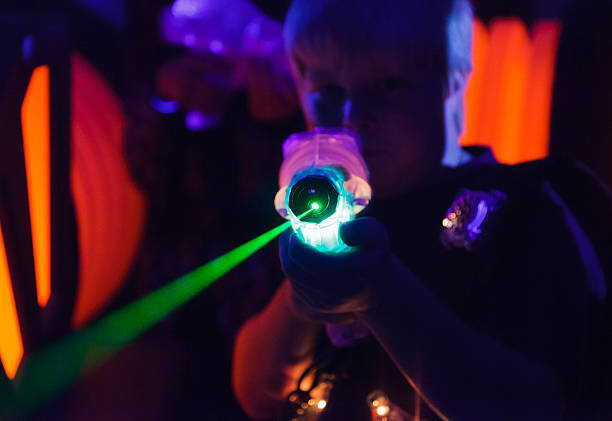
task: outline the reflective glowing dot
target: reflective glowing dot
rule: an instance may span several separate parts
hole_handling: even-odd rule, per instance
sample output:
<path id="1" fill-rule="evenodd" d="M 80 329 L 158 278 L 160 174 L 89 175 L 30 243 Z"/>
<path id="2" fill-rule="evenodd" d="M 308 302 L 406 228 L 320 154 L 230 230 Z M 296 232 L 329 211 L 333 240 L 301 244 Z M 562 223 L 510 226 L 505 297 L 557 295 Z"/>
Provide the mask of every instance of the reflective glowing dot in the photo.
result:
<path id="1" fill-rule="evenodd" d="M 304 401 L 301 405 L 301 406 L 303 409 L 307 409 L 308 408 L 308 404 L 305 402 Z"/>
<path id="2" fill-rule="evenodd" d="M 373 406 L 376 407 L 381 403 L 377 400 L 374 400 L 372 403 Z"/>
<path id="3" fill-rule="evenodd" d="M 442 221 L 442 225 L 445 227 L 450 227 L 452 224 L 450 220 L 446 218 Z"/>
<path id="4" fill-rule="evenodd" d="M 326 406 L 327 402 L 324 400 L 320 400 L 317 405 L 318 408 L 320 409 L 324 409 Z"/>
<path id="5" fill-rule="evenodd" d="M 219 55 L 224 53 L 226 49 L 224 44 L 220 40 L 216 40 L 216 39 L 209 42 L 209 47 L 210 51 L 214 53 Z"/>
<path id="6" fill-rule="evenodd" d="M 317 210 L 321 207 L 320 206 L 319 204 L 315 202 L 316 203 L 312 203 L 311 207 L 313 210 Z"/>
<path id="7" fill-rule="evenodd" d="M 450 219 L 454 219 L 456 218 L 456 214 L 454 213 L 450 213 Z"/>
<path id="8" fill-rule="evenodd" d="M 313 406 L 314 406 L 315 402 L 315 400 L 313 399 L 309 399 L 308 404 L 308 405 Z"/>
<path id="9" fill-rule="evenodd" d="M 196 36 L 192 33 L 188 33 L 190 34 L 186 34 L 183 38 L 183 41 L 184 45 L 188 47 L 192 47 L 196 45 L 197 40 Z"/>
<path id="10" fill-rule="evenodd" d="M 388 407 L 386 406 L 381 406 L 377 408 L 377 411 L 376 411 L 378 415 L 383 416 L 387 414 L 388 412 Z"/>
<path id="11" fill-rule="evenodd" d="M 304 410 L 300 408 L 300 410 L 299 408 L 296 412 L 297 415 L 301 415 L 304 414 Z"/>

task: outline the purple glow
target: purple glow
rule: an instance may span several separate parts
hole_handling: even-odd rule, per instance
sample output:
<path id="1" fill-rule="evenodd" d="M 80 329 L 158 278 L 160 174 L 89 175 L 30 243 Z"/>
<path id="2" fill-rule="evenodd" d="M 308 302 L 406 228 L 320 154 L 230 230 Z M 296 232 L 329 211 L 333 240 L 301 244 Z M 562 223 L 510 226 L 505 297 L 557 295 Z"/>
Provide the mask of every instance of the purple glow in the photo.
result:
<path id="1" fill-rule="evenodd" d="M 222 118 L 222 114 L 207 114 L 203 112 L 199 111 L 191 111 L 186 114 L 185 125 L 188 130 L 196 132 L 205 130 L 217 126 L 221 122 Z"/>
<path id="2" fill-rule="evenodd" d="M 488 207 L 485 201 L 481 200 L 478 204 L 477 209 L 477 214 L 471 222 L 467 227 L 467 228 L 470 233 L 474 237 L 481 232 L 480 227 L 484 221 L 488 212 Z"/>
<path id="3" fill-rule="evenodd" d="M 195 47 L 197 42 L 197 40 L 196 36 L 192 33 L 187 33 L 189 34 L 185 34 L 183 38 L 183 44 L 188 47 Z"/>
<path id="4" fill-rule="evenodd" d="M 445 247 L 450 248 L 462 248 L 470 251 L 475 243 L 478 242 L 482 234 L 483 228 L 485 229 L 491 214 L 498 210 L 506 198 L 505 194 L 496 190 L 486 191 L 474 191 L 466 189 L 461 189 L 458 194 L 455 200 L 447 211 L 442 223 L 443 228 L 440 238 Z"/>
<path id="5" fill-rule="evenodd" d="M 226 49 L 224 45 L 221 41 L 217 39 L 214 39 L 210 41 L 209 45 L 209 49 L 212 53 L 220 55 L 225 53 Z"/>

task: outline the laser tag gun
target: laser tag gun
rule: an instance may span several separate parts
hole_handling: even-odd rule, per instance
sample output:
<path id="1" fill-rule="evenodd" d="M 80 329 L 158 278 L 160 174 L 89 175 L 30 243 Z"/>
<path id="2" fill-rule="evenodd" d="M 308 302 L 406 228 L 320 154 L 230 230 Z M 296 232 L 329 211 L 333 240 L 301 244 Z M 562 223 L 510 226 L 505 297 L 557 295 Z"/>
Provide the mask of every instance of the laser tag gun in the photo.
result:
<path id="1" fill-rule="evenodd" d="M 275 198 L 275 207 L 281 216 L 290 220 L 294 230 L 303 241 L 323 251 L 338 252 L 348 249 L 339 236 L 340 224 L 348 221 L 367 206 L 371 197 L 371 188 L 369 184 L 369 173 L 361 152 L 361 143 L 357 134 L 347 129 L 317 128 L 313 131 L 291 135 L 283 144 L 283 160 L 279 176 L 279 190 Z"/>

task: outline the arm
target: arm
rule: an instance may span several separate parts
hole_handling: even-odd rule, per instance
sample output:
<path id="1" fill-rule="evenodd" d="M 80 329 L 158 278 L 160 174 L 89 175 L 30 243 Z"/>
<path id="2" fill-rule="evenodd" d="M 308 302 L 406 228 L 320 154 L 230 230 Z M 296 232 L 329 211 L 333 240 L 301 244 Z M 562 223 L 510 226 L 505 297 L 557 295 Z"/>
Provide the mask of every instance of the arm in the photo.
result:
<path id="1" fill-rule="evenodd" d="M 464 324 L 438 301 L 409 271 L 397 262 L 389 280 L 382 289 L 378 306 L 355 314 L 369 328 L 407 379 L 430 405 L 443 419 L 460 420 L 484 419 L 489 420 L 549 420 L 560 419 L 562 408 L 559 383 L 551 371 L 530 361 L 522 355 L 507 348 Z"/>
<path id="2" fill-rule="evenodd" d="M 296 389 L 298 378 L 312 362 L 316 340 L 321 331 L 321 324 L 297 317 L 291 307 L 291 291 L 289 283 L 285 281 L 265 309 L 260 313 L 249 320 L 241 329 L 237 336 L 234 347 L 232 382 L 235 394 L 242 407 L 248 415 L 254 418 L 267 418 L 280 415 L 285 401 L 289 393 Z"/>
<path id="3" fill-rule="evenodd" d="M 463 323 L 451 312 L 405 267 L 390 252 L 384 229 L 378 222 L 370 218 L 362 218 L 341 226 L 342 239 L 354 248 L 351 252 L 335 255 L 320 253 L 293 237 L 281 244 L 281 258 L 295 294 L 313 313 L 329 314 L 336 311 L 343 312 L 351 310 L 371 331 L 391 357 L 410 383 L 436 408 L 444 419 L 463 420 L 483 419 L 500 420 L 560 419 L 562 411 L 560 383 L 552 371 L 531 361 L 525 356 L 506 347 Z"/>

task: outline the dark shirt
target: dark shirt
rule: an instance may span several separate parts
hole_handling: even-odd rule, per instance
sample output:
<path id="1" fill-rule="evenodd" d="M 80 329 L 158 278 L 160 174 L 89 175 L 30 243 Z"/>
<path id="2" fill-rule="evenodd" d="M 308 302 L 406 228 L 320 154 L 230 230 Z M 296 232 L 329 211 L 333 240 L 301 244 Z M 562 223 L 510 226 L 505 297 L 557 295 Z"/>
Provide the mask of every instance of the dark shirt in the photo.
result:
<path id="1" fill-rule="evenodd" d="M 457 317 L 476 330 L 554 371 L 562 385 L 567 405 L 565 414 L 568 419 L 573 414 L 580 419 L 593 419 L 605 399 L 605 373 L 609 373 L 610 307 L 606 282 L 610 273 L 612 228 L 608 219 L 612 213 L 612 202 L 606 191 L 582 167 L 545 160 L 513 166 L 494 164 L 474 164 L 447 171 L 443 176 L 418 190 L 390 200 L 374 199 L 366 212 L 383 222 L 388 231 L 393 252 Z M 370 420 L 366 397 L 374 389 L 384 390 L 392 402 L 412 415 L 421 403 L 420 416 L 424 421 L 438 419 L 419 399 L 379 345 L 374 340 L 345 349 L 335 349 L 331 369 L 338 377 L 323 419 Z M 481 236 L 470 251 L 465 248 L 446 248 L 440 240 L 443 219 L 462 188 L 482 192 L 500 191 L 506 198 L 499 210 L 487 215 Z"/>

